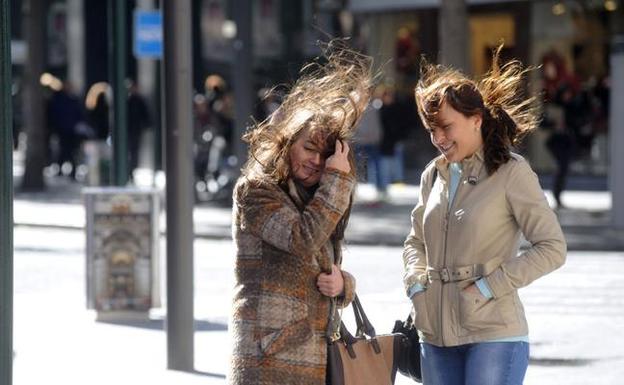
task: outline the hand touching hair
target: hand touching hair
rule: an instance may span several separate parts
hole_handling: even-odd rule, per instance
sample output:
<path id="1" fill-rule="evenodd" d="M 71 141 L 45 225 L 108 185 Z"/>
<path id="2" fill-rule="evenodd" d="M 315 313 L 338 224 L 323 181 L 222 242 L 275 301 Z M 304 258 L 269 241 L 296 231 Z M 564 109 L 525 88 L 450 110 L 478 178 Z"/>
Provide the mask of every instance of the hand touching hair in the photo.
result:
<path id="1" fill-rule="evenodd" d="M 332 40 L 323 47 L 323 56 L 302 68 L 299 78 L 284 99 L 283 103 L 269 118 L 253 125 L 243 138 L 249 145 L 249 157 L 242 173 L 261 172 L 278 183 L 282 183 L 289 177 L 288 150 L 304 129 L 309 130 L 310 135 L 325 140 L 323 144 L 329 153 L 333 153 L 336 140 L 349 141 L 369 101 L 373 82 L 371 58 L 347 48 L 345 40 Z M 350 167 L 353 173 L 356 167 Z"/>

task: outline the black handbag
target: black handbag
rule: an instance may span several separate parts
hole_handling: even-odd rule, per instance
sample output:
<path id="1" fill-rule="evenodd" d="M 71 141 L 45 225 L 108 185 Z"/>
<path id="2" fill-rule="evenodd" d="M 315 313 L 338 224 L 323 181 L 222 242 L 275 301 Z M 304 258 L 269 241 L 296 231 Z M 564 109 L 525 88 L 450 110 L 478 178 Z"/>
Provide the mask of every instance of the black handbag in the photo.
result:
<path id="1" fill-rule="evenodd" d="M 394 384 L 397 367 L 397 356 L 405 336 L 398 334 L 377 335 L 372 325 L 368 319 L 357 296 L 351 303 L 354 311 L 357 331 L 354 337 L 341 321 L 339 332 L 329 344 L 328 355 L 328 376 L 332 385 L 390 385 Z"/>
<path id="2" fill-rule="evenodd" d="M 398 371 L 405 376 L 417 382 L 422 383 L 420 347 L 420 339 L 417 330 L 414 325 L 410 314 L 405 321 L 396 320 L 392 333 L 398 333 L 403 334 L 406 338 L 401 341 L 402 342 L 399 353 L 397 358 L 398 362 Z"/>

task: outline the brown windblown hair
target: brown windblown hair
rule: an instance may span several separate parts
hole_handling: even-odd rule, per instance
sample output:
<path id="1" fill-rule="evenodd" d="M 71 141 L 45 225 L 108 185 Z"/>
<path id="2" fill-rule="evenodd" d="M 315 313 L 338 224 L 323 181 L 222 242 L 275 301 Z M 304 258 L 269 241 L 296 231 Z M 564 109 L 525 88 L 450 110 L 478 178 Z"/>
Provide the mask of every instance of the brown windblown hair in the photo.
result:
<path id="1" fill-rule="evenodd" d="M 451 107 L 467 117 L 480 115 L 483 121 L 481 129 L 486 170 L 491 175 L 503 164 L 510 160 L 512 147 L 517 146 L 526 135 L 538 126 L 539 121 L 535 96 L 522 99 L 524 75 L 532 68 L 524 69 L 520 61 L 514 60 L 500 66 L 499 59 L 502 44 L 493 53 L 492 68 L 480 81 L 473 81 L 460 72 L 444 66 L 431 64 L 423 61 L 421 68 L 421 77 L 415 89 L 415 97 L 419 115 L 425 127 L 433 127 L 437 122 L 437 114 L 445 100 Z"/>
<path id="2" fill-rule="evenodd" d="M 371 58 L 348 48 L 345 41 L 336 39 L 322 46 L 323 56 L 302 68 L 299 78 L 291 88 L 278 109 L 264 121 L 255 123 L 243 136 L 243 140 L 249 144 L 248 159 L 242 170 L 243 177 L 258 176 L 283 186 L 291 176 L 289 152 L 292 145 L 307 128 L 311 137 L 320 140 L 326 154 L 333 154 L 336 139 L 347 141 L 351 139 L 359 121 L 369 101 L 373 82 Z M 342 240 L 351 208 L 351 204 L 336 229 L 335 236 Z M 356 169 L 352 149 L 349 153 L 351 173 L 355 174 Z"/>

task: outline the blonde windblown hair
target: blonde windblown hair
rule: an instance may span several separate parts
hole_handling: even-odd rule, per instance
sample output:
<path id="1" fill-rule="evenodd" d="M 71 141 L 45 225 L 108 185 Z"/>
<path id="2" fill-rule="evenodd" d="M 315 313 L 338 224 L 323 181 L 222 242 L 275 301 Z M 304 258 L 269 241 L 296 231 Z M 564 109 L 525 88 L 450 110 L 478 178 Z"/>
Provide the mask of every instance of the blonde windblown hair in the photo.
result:
<path id="1" fill-rule="evenodd" d="M 249 144 L 248 160 L 241 173 L 247 176 L 253 173 L 261 173 L 280 185 L 290 177 L 289 151 L 292 145 L 305 129 L 310 130 L 310 136 L 318 140 L 325 149 L 326 156 L 333 153 L 336 139 L 350 140 L 369 101 L 373 80 L 371 58 L 347 48 L 344 40 L 332 40 L 323 47 L 323 57 L 303 67 L 300 76 L 277 110 L 264 121 L 255 123 L 242 138 Z"/>
<path id="2" fill-rule="evenodd" d="M 533 68 L 524 69 L 520 61 L 514 60 L 500 66 L 499 61 L 500 52 L 503 46 L 502 44 L 494 51 L 491 70 L 480 81 L 473 81 L 457 70 L 424 62 L 421 67 L 421 77 L 415 89 L 415 96 L 418 112 L 425 127 L 429 129 L 437 125 L 437 115 L 443 102 L 447 102 L 452 108 L 466 116 L 480 115 L 483 120 L 481 131 L 484 144 L 484 154 L 486 169 L 490 175 L 511 158 L 510 152 L 512 147 L 518 145 L 524 136 L 536 128 L 539 123 L 536 97 L 523 98 L 524 75 Z"/>

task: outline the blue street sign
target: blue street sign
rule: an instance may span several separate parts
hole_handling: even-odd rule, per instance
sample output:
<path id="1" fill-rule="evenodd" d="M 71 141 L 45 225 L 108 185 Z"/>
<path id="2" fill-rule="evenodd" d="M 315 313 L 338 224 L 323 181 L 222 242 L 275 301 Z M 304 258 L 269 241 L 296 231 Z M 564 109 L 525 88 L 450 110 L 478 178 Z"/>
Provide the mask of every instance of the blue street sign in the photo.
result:
<path id="1" fill-rule="evenodd" d="M 163 52 L 163 31 L 162 14 L 158 11 L 135 11 L 134 18 L 134 55 L 138 58 L 151 58 L 158 59 L 162 58 Z"/>

